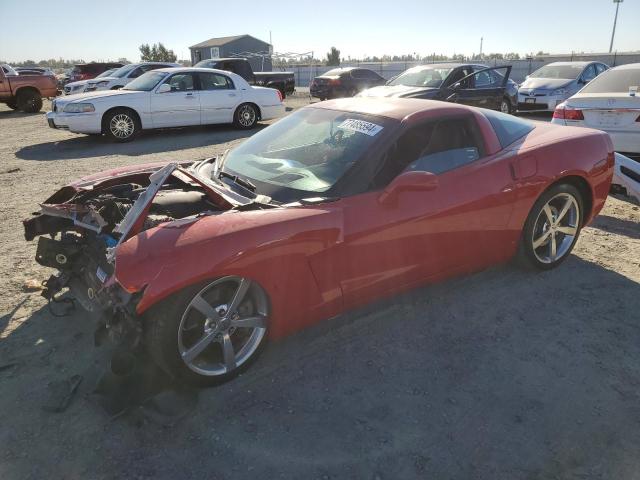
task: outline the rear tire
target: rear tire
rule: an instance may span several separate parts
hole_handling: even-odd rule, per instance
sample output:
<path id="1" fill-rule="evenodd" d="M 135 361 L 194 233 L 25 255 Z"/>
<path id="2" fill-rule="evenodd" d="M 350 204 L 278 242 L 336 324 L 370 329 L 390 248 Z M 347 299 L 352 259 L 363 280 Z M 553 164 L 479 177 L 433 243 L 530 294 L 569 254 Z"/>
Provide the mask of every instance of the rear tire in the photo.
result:
<path id="1" fill-rule="evenodd" d="M 506 97 L 505 96 L 502 100 L 500 110 L 502 113 L 511 114 L 513 113 L 513 108 L 511 104 L 511 101 Z"/>
<path id="2" fill-rule="evenodd" d="M 122 143 L 131 141 L 138 135 L 141 129 L 140 121 L 137 115 L 132 110 L 125 108 L 117 108 L 106 113 L 103 118 L 102 127 L 103 132 L 107 137 L 116 142 Z"/>
<path id="3" fill-rule="evenodd" d="M 247 368 L 256 360 L 266 344 L 269 316 L 269 304 L 265 293 L 257 283 L 240 277 L 230 276 L 188 287 L 154 307 L 144 315 L 145 333 L 145 342 L 150 353 L 158 365 L 175 379 L 200 386 L 211 386 L 229 381 Z"/>
<path id="4" fill-rule="evenodd" d="M 43 103 L 42 98 L 39 92 L 32 90 L 22 90 L 18 92 L 16 100 L 16 105 L 19 110 L 25 113 L 36 113 L 40 111 L 42 107 Z"/>
<path id="5" fill-rule="evenodd" d="M 13 110 L 17 110 L 18 106 L 17 108 L 16 100 L 14 99 L 6 101 L 6 104 L 9 108 Z"/>
<path id="6" fill-rule="evenodd" d="M 245 130 L 252 129 L 257 125 L 259 115 L 256 106 L 252 104 L 246 103 L 240 105 L 236 110 L 234 114 L 234 124 L 237 128 Z"/>
<path id="7" fill-rule="evenodd" d="M 549 270 L 557 267 L 568 257 L 577 242 L 582 226 L 584 215 L 584 202 L 580 192 L 571 184 L 559 184 L 552 187 L 543 193 L 533 206 L 524 226 L 517 256 L 517 263 L 524 267 L 541 270 Z"/>

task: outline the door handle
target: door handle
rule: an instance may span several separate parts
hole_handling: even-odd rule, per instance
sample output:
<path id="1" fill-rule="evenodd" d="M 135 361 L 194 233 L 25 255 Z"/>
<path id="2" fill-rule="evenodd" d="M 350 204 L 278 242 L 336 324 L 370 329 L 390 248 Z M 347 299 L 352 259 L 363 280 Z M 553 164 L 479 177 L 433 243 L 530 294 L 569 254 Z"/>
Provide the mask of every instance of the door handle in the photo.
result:
<path id="1" fill-rule="evenodd" d="M 231 97 L 235 97 L 237 95 L 234 93 L 229 93 L 230 98 Z"/>
<path id="2" fill-rule="evenodd" d="M 185 96 L 189 98 L 194 98 L 193 95 L 193 93 L 187 93 Z"/>

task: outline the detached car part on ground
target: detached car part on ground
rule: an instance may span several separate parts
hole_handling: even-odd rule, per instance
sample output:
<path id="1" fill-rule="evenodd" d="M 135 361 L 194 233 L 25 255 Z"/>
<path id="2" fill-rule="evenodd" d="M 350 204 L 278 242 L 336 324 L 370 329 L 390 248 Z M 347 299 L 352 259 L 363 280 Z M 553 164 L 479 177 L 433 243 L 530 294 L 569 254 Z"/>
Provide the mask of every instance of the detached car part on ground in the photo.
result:
<path id="1" fill-rule="evenodd" d="M 404 99 L 355 99 L 322 102 L 302 109 L 261 131 L 222 157 L 181 165 L 141 165 L 97 174 L 62 188 L 43 203 L 40 212 L 23 222 L 27 241 L 40 236 L 36 260 L 60 271 L 46 282 L 45 297 L 52 298 L 67 286 L 80 303 L 101 316 L 102 332 L 127 345 L 144 345 L 163 368 L 173 376 L 200 384 L 212 384 L 232 378 L 256 358 L 268 336 L 274 340 L 363 304 L 431 282 L 474 271 L 517 257 L 521 263 L 537 269 L 553 269 L 569 256 L 583 226 L 591 221 L 605 203 L 613 172 L 613 153 L 610 138 L 600 131 L 530 122 L 497 112 L 440 102 Z"/>
<path id="2" fill-rule="evenodd" d="M 47 121 L 51 128 L 68 130 L 72 132 L 98 135 L 103 134 L 118 142 L 132 141 L 143 129 L 165 128 L 215 124 L 232 124 L 241 129 L 253 129 L 260 120 L 268 120 L 282 115 L 286 112 L 280 93 L 274 89 L 250 86 L 244 79 L 230 72 L 199 68 L 167 68 L 147 72 L 120 90 L 82 93 L 58 98 L 52 104 L 52 111 L 47 113 Z"/>
<path id="3" fill-rule="evenodd" d="M 40 73 L 28 74 L 19 74 L 9 66 L 5 65 L 0 70 L 0 102 L 4 103 L 12 109 L 22 111 L 26 113 L 34 113 L 41 110 L 43 102 L 43 98 L 51 98 L 57 96 L 57 80 L 53 74 L 44 74 Z"/>
<path id="4" fill-rule="evenodd" d="M 504 113 L 511 113 L 516 110 L 518 85 L 510 79 L 511 66 L 491 67 L 474 64 L 447 64 L 420 65 L 409 69 L 391 80 L 385 85 L 372 88 L 363 91 L 357 96 L 370 97 L 417 98 L 448 101 L 483 108 L 498 110 Z"/>

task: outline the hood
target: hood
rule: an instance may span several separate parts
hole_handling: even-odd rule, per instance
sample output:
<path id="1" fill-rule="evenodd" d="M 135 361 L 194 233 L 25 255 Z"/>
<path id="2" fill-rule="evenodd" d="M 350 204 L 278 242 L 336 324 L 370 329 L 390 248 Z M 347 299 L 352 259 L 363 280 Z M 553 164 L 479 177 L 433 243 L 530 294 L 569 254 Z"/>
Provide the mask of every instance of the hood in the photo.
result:
<path id="1" fill-rule="evenodd" d="M 93 84 L 104 81 L 110 81 L 119 80 L 119 78 L 117 77 L 102 77 L 100 78 L 96 78 L 89 80 L 88 79 L 88 83 Z"/>
<path id="2" fill-rule="evenodd" d="M 571 79 L 564 79 L 542 78 L 528 78 L 521 84 L 520 88 L 543 89 L 557 89 L 561 88 L 566 87 L 575 81 Z"/>
<path id="3" fill-rule="evenodd" d="M 355 96 L 362 97 L 371 97 L 375 98 L 388 97 L 410 97 L 415 95 L 434 94 L 439 90 L 435 88 L 406 86 L 407 85 L 396 85 L 392 86 L 382 86 L 374 87 L 363 91 Z"/>
<path id="4" fill-rule="evenodd" d="M 72 87 L 86 85 L 88 82 L 88 80 L 79 80 L 81 81 L 70 82 L 65 85 L 66 86 Z"/>
<path id="5" fill-rule="evenodd" d="M 145 92 L 130 90 L 101 90 L 99 91 L 85 92 L 66 96 L 58 99 L 56 99 L 56 103 L 60 105 L 75 101 L 83 101 L 94 100 L 120 95 L 128 95 L 144 93 L 149 93 Z"/>

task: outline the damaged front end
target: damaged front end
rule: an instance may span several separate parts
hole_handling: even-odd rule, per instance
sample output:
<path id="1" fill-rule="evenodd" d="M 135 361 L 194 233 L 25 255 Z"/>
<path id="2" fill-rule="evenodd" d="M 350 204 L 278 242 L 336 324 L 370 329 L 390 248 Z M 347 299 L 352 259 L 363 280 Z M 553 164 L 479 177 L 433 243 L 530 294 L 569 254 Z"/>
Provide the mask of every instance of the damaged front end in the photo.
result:
<path id="1" fill-rule="evenodd" d="M 216 159 L 207 159 L 189 166 L 173 164 L 158 167 L 126 170 L 87 179 L 61 189 L 41 205 L 41 210 L 31 218 L 24 220 L 25 237 L 29 242 L 39 236 L 36 259 L 39 264 L 59 270 L 44 283 L 42 295 L 50 301 L 55 300 L 58 293 L 67 287 L 74 298 L 86 310 L 98 314 L 100 318 L 95 338 L 98 344 L 107 336 L 116 343 L 132 347 L 140 343 L 142 326 L 136 311 L 136 304 L 142 292 L 130 292 L 121 286 L 115 275 L 118 247 L 132 237 L 144 231 L 165 223 L 227 212 L 252 204 L 267 206 L 269 199 L 257 197 L 251 199 L 237 193 L 203 174 L 212 168 Z"/>

